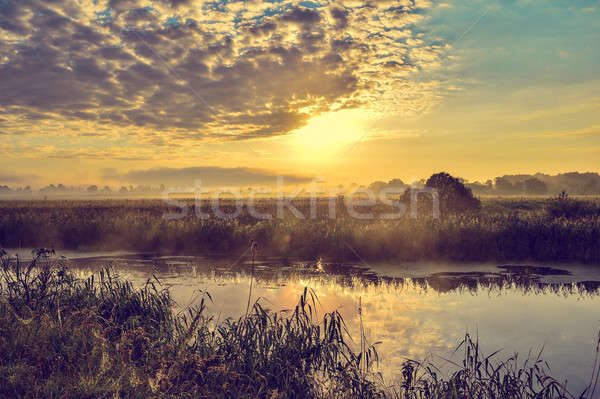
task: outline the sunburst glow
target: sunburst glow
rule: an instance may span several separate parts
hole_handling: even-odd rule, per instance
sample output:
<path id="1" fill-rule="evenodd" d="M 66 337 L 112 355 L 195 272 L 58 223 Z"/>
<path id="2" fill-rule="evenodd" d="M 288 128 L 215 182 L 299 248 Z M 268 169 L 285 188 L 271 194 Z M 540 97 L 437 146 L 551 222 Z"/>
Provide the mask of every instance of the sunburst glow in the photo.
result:
<path id="1" fill-rule="evenodd" d="M 367 111 L 359 110 L 344 110 L 336 112 L 331 112 L 320 115 L 313 118 L 306 125 L 301 128 L 296 130 L 293 135 L 293 145 L 300 159 L 312 161 L 325 160 L 330 157 L 339 156 L 356 144 L 368 137 L 369 133 L 368 127 L 369 121 L 372 116 Z"/>

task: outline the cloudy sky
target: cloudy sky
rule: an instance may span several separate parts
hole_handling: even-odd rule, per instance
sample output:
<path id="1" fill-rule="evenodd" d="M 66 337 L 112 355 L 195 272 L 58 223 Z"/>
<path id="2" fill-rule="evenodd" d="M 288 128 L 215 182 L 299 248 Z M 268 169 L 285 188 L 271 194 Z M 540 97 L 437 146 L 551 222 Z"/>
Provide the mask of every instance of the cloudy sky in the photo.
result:
<path id="1" fill-rule="evenodd" d="M 280 174 L 294 182 L 318 175 L 332 184 L 371 181 L 399 177 L 409 181 L 442 170 L 473 180 L 509 173 L 600 171 L 600 6 L 597 0 L 447 0 L 249 1 L 149 0 L 0 0 L 0 184 L 131 184 L 166 183 L 204 177 L 253 184 Z"/>

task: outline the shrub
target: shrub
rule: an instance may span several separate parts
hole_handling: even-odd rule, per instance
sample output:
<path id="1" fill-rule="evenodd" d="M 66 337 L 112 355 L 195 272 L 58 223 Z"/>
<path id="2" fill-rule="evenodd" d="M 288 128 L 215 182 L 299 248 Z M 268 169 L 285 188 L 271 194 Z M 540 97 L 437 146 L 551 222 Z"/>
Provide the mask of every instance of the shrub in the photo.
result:
<path id="1" fill-rule="evenodd" d="M 546 212 L 553 218 L 565 217 L 566 218 L 572 218 L 590 216 L 596 216 L 600 215 L 600 207 L 593 203 L 570 198 L 566 192 L 562 191 L 558 196 L 548 201 L 545 207 Z"/>

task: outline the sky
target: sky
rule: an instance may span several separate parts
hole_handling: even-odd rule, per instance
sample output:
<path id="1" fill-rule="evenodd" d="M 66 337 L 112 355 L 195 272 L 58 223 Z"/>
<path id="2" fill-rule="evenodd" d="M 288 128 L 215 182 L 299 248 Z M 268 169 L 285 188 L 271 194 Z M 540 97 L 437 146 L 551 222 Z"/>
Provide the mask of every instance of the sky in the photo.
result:
<path id="1" fill-rule="evenodd" d="M 411 0 L 288 1 L 114 0 L 0 0 L 0 184 L 41 186 L 48 184 L 105 184 L 113 186 L 137 184 L 193 185 L 196 179 L 243 185 L 262 184 L 281 175 L 292 184 L 318 178 L 333 185 L 399 178 L 409 182 L 443 170 L 466 179 L 483 181 L 502 174 L 600 171 L 600 3 L 586 0 L 467 0 L 445 1 Z"/>

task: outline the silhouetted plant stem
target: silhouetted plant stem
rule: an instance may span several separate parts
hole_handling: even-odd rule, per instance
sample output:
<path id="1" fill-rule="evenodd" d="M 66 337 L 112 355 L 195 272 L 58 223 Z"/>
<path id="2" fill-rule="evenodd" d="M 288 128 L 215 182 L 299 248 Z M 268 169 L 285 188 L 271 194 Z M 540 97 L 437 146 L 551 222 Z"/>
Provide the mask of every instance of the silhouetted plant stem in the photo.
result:
<path id="1" fill-rule="evenodd" d="M 249 291 L 247 306 L 246 313 L 246 318 L 248 315 L 251 299 L 253 284 L 254 265 L 255 261 L 255 257 L 258 246 L 256 242 L 254 240 L 251 244 L 251 271 L 250 278 L 251 276 Z"/>

